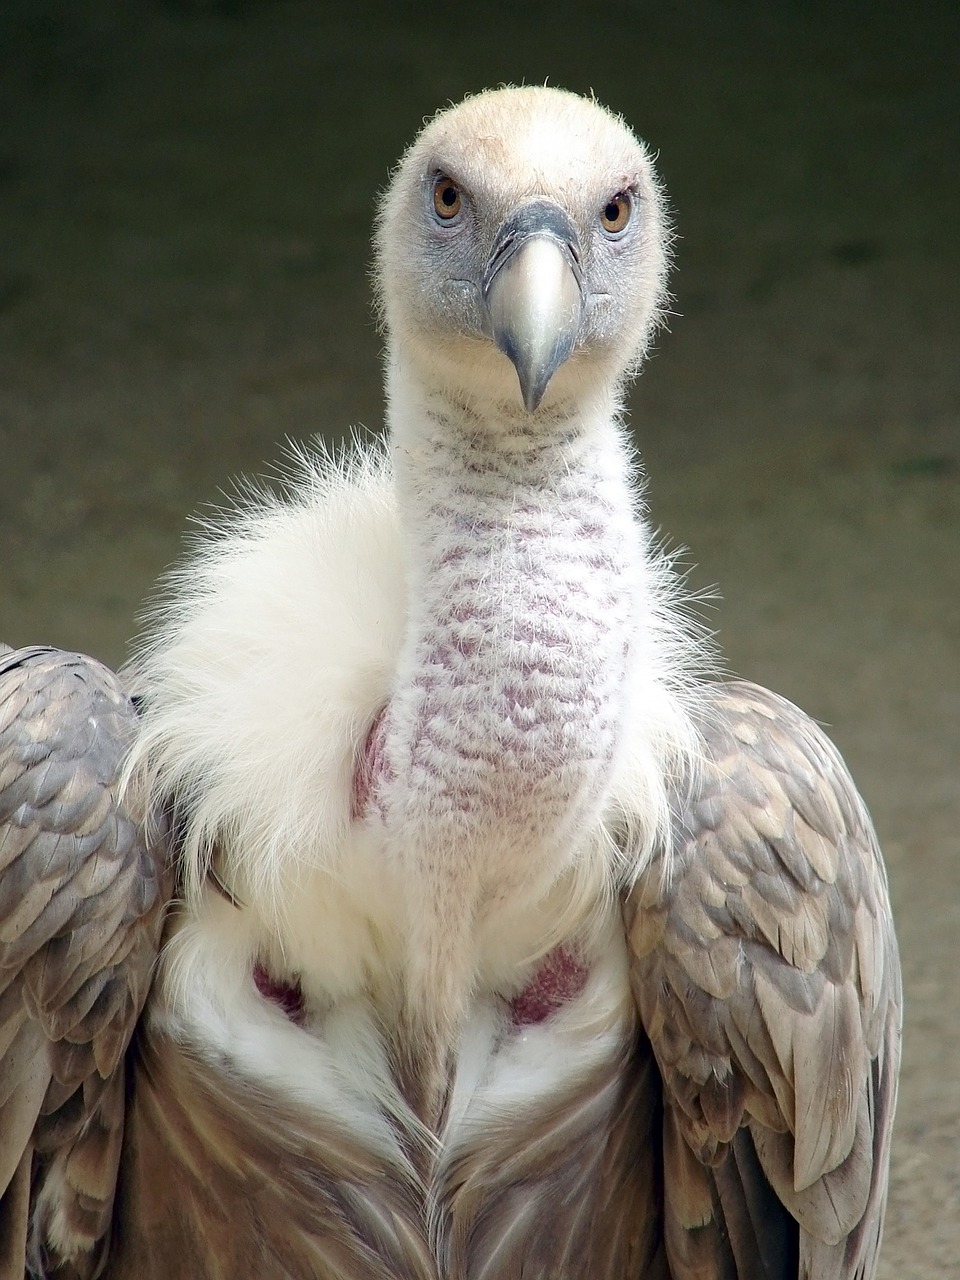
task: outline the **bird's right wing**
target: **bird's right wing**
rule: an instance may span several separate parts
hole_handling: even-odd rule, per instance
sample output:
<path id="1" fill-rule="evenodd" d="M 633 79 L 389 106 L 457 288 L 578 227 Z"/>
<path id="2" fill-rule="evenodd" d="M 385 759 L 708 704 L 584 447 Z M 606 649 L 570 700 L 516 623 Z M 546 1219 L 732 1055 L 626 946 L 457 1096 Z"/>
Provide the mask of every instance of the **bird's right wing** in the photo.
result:
<path id="1" fill-rule="evenodd" d="M 67 1261 L 59 1275 L 93 1276 L 99 1269 L 111 1217 L 125 1106 L 124 1057 L 148 992 L 168 889 L 164 840 L 147 847 L 142 818 L 120 802 L 119 783 L 123 763 L 136 730 L 136 712 L 116 676 L 91 658 L 41 647 L 13 650 L 0 648 L 0 1279 L 21 1280 L 25 1273 L 43 1275 Z"/>
<path id="2" fill-rule="evenodd" d="M 883 866 L 868 815 L 838 752 L 814 723 L 784 699 L 748 683 L 706 687 L 701 727 L 704 753 L 697 776 L 675 796 L 675 847 L 643 871 L 626 903 L 633 989 L 663 1080 L 666 1232 L 672 1272 L 678 1279 L 861 1280 L 874 1276 L 882 1224 L 899 1055 L 900 971 Z"/>

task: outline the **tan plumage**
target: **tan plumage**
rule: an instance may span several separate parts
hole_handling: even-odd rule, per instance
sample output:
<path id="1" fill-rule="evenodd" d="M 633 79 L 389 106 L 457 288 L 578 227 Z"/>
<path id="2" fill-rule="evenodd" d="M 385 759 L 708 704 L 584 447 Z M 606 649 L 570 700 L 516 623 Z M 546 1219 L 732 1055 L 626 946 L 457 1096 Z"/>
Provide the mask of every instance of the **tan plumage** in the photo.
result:
<path id="1" fill-rule="evenodd" d="M 386 199 L 378 237 L 392 457 L 303 458 L 286 494 L 257 496 L 205 540 L 179 574 L 124 687 L 93 661 L 40 649 L 0 655 L 0 1176 L 1 1273 L 121 1277 L 606 1280 L 873 1276 L 879 1246 L 899 1053 L 900 975 L 882 864 L 867 814 L 835 749 L 801 711 L 755 685 L 704 683 L 669 565 L 651 547 L 617 420 L 623 382 L 643 354 L 662 299 L 666 235 L 659 191 L 644 149 L 602 108 L 552 89 L 483 94 L 437 117 L 403 160 Z M 165 946 L 142 1018 L 163 907 L 173 894 Z"/>
<path id="2" fill-rule="evenodd" d="M 158 944 L 164 895 L 162 845 L 148 849 L 141 830 L 117 805 L 117 790 L 122 763 L 135 731 L 136 714 L 114 675 L 90 659 L 41 648 L 0 652 L 0 1185 L 8 1188 L 0 1210 L 3 1276 L 23 1276 L 31 1171 L 37 1187 L 38 1253 L 54 1257 L 62 1222 L 99 1259 L 109 1230 L 123 1127 L 126 1049 L 146 997 Z M 39 1188 L 55 1185 L 63 1193 L 47 1198 Z"/>
<path id="3" fill-rule="evenodd" d="M 672 858 L 652 862 L 625 901 L 633 989 L 665 1086 L 665 1224 L 676 1277 L 727 1274 L 717 1262 L 728 1250 L 743 1275 L 758 1238 L 799 1256 L 800 1274 L 823 1278 L 873 1274 L 879 1242 L 899 1054 L 900 981 L 884 871 L 868 816 L 832 744 L 796 707 L 755 685 L 737 684 L 704 689 L 703 728 L 706 749 L 695 789 L 677 805 L 677 842 Z M 760 1221 L 749 1200 L 762 1180 L 770 1183 Z M 787 1211 L 805 1227 L 796 1241 Z"/>

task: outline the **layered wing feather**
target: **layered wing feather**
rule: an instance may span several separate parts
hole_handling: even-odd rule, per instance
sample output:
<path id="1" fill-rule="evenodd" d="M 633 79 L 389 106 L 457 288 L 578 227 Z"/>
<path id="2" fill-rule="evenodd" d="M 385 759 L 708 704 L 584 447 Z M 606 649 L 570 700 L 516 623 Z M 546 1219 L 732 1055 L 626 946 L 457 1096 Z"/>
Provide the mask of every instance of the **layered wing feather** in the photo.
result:
<path id="1" fill-rule="evenodd" d="M 135 731 L 136 713 L 116 677 L 99 663 L 80 655 L 38 647 L 0 652 L 0 1270 L 2 1277 L 23 1278 L 27 1253 L 32 1272 L 41 1274 L 67 1261 L 62 1275 L 94 1275 L 100 1266 L 112 1208 L 124 1117 L 124 1057 L 147 993 L 157 948 L 166 887 L 162 840 L 148 849 L 139 817 L 125 809 L 118 798 L 120 771 Z"/>
<path id="2" fill-rule="evenodd" d="M 814 723 L 790 703 L 756 686 L 740 683 L 710 687 L 702 714 L 703 758 L 696 775 L 675 792 L 675 846 L 643 871 L 626 902 L 633 991 L 664 1082 L 665 1227 L 671 1266 L 677 1280 L 723 1277 L 814 1277 L 831 1280 L 873 1276 L 882 1224 L 899 1054 L 900 972 L 883 865 L 870 820 L 838 753 Z"/>
<path id="3" fill-rule="evenodd" d="M 387 1160 L 355 1134 L 343 1117 L 324 1114 L 293 1097 L 257 1086 L 231 1067 L 152 1029 L 136 1046 L 137 1063 L 122 1168 L 123 1197 L 116 1212 L 116 1235 L 104 1280 L 231 1280 L 251 1276 L 268 1280 L 438 1280 L 423 1230 L 421 1211 L 424 1190 L 409 1161 Z"/>
<path id="4" fill-rule="evenodd" d="M 668 1279 L 657 1209 L 661 1193 L 658 1164 L 654 1156 L 660 1124 L 660 1088 L 648 1041 L 639 1035 L 625 1040 L 617 1053 L 550 1099 L 512 1117 L 509 1126 L 491 1124 L 482 1142 L 466 1143 L 445 1170 L 439 1196 L 450 1205 L 439 1271 L 442 1277 L 492 1280 L 520 1276 L 534 1280 L 589 1276 L 591 1280 Z"/>

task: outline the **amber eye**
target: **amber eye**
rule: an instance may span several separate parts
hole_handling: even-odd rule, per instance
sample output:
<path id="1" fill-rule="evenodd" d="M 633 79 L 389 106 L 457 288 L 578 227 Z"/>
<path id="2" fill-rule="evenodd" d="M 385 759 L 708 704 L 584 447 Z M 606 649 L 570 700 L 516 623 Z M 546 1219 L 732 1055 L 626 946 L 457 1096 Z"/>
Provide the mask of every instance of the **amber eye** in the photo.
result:
<path id="1" fill-rule="evenodd" d="M 631 193 L 627 191 L 622 191 L 611 197 L 604 206 L 600 215 L 601 225 L 605 232 L 611 235 L 615 235 L 625 230 L 630 220 L 633 204 Z"/>
<path id="2" fill-rule="evenodd" d="M 449 177 L 441 174 L 435 178 L 433 190 L 433 203 L 435 212 L 440 219 L 449 221 L 457 217 L 462 207 L 462 198 L 459 186 Z"/>

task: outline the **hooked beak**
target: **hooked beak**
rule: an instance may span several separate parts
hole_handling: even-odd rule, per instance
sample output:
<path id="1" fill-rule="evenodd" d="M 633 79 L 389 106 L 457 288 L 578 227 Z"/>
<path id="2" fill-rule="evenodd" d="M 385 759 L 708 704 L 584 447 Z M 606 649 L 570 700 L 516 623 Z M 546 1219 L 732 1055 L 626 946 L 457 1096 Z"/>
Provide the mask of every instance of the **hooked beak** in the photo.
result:
<path id="1" fill-rule="evenodd" d="M 483 277 L 482 291 L 493 341 L 516 367 L 525 408 L 531 413 L 538 409 L 553 374 L 573 351 L 584 308 L 578 234 L 570 217 L 555 202 L 536 198 L 523 205 L 499 228 Z"/>

